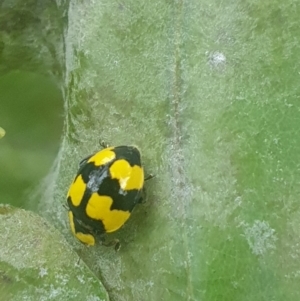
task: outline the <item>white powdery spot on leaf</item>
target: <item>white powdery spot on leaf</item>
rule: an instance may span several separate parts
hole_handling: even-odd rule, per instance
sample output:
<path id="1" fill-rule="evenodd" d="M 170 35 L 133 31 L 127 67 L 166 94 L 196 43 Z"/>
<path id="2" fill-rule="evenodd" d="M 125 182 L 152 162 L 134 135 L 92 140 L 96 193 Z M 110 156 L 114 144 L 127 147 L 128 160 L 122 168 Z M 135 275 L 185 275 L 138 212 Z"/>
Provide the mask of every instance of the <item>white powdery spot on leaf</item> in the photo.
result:
<path id="1" fill-rule="evenodd" d="M 47 275 L 48 275 L 48 273 L 47 268 L 43 268 L 41 267 L 39 272 L 39 276 L 42 278 Z"/>
<path id="2" fill-rule="evenodd" d="M 59 296 L 63 294 L 63 289 L 60 287 L 54 287 L 51 283 L 49 293 L 49 299 L 54 299 Z"/>
<path id="3" fill-rule="evenodd" d="M 77 278 L 80 283 L 84 284 L 85 283 L 85 279 L 84 278 L 82 275 L 78 275 Z"/>
<path id="4" fill-rule="evenodd" d="M 275 243 L 277 240 L 276 233 L 275 235 L 275 230 L 271 228 L 268 222 L 264 221 L 255 220 L 253 225 L 246 224 L 245 227 L 244 231 L 244 235 L 252 251 L 255 255 L 263 255 L 266 251 L 271 249 L 275 249 Z"/>
<path id="5" fill-rule="evenodd" d="M 226 57 L 222 52 L 216 51 L 214 52 L 210 52 L 212 53 L 206 52 L 206 53 L 208 56 L 208 60 L 211 66 L 214 67 L 224 66 L 226 62 Z"/>

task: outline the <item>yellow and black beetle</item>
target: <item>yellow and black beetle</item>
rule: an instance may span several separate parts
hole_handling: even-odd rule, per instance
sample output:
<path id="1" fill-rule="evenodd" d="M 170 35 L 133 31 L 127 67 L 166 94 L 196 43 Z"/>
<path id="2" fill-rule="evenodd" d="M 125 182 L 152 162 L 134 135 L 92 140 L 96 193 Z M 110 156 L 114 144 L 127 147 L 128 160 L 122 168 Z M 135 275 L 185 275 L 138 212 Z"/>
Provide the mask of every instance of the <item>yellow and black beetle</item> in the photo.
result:
<path id="1" fill-rule="evenodd" d="M 78 240 L 87 245 L 94 245 L 97 237 L 101 238 L 106 233 L 114 232 L 124 225 L 130 216 L 132 211 L 137 204 L 142 202 L 143 198 L 143 189 L 145 180 L 152 178 L 152 175 L 145 179 L 139 150 L 133 146 L 119 146 L 115 147 L 107 147 L 82 160 L 75 178 L 69 189 L 67 197 L 69 221 L 72 232 Z"/>

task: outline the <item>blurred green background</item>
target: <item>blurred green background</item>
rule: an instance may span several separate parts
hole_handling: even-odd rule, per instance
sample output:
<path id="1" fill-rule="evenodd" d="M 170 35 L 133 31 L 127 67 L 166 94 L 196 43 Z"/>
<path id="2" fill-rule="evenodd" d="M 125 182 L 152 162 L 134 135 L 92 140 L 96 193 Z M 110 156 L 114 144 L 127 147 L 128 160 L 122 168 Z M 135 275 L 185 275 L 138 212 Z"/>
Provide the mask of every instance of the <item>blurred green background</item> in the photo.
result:
<path id="1" fill-rule="evenodd" d="M 0 203 L 8 203 L 23 208 L 30 208 L 30 203 L 24 201 L 25 199 L 24 194 L 28 195 L 33 193 L 34 189 L 48 172 L 58 151 L 63 122 L 63 104 L 61 91 L 52 78 L 29 72 L 21 71 L 12 71 L 0 77 L 0 127 L 6 130 L 6 135 L 0 141 L 0 164 L 1 168 L 0 177 Z"/>

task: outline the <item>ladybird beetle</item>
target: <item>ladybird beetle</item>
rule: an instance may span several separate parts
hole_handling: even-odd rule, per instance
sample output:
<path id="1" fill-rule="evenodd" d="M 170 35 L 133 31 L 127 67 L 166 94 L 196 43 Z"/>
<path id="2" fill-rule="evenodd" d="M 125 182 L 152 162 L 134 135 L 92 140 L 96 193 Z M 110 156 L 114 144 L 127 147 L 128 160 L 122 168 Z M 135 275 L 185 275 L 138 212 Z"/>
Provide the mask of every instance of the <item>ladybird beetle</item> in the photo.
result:
<path id="1" fill-rule="evenodd" d="M 144 171 L 141 162 L 141 158 L 139 150 L 133 146 L 119 146 L 115 147 L 107 147 L 82 160 L 79 165 L 79 169 L 75 178 L 69 189 L 67 197 L 69 222 L 73 234 L 78 240 L 87 245 L 94 245 L 97 237 L 102 238 L 104 233 L 110 233 L 115 231 L 122 227 L 129 218 L 134 207 L 143 200 L 143 193 L 144 181 L 148 179 L 152 177 L 151 175 L 146 179 L 144 177 Z M 105 244 L 103 238 L 101 243 Z M 119 247 L 115 246 L 116 250 Z"/>

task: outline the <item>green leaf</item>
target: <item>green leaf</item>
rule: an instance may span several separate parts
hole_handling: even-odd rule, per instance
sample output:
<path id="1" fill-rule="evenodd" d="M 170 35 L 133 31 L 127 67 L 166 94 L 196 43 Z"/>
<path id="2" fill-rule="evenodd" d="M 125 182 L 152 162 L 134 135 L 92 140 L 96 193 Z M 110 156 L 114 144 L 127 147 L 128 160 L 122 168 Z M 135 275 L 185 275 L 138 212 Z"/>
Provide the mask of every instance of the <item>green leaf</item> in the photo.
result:
<path id="1" fill-rule="evenodd" d="M 300 296 L 298 288 L 300 271 L 299 234 L 300 213 L 298 204 L 300 175 L 299 126 L 299 8 L 295 0 L 281 1 L 134 1 L 71 1 L 68 14 L 68 27 L 65 38 L 66 68 L 64 91 L 67 111 L 66 130 L 55 168 L 42 188 L 44 195 L 40 211 L 61 229 L 70 243 L 76 248 L 77 243 L 66 226 L 67 217 L 60 204 L 65 203 L 66 194 L 81 159 L 99 149 L 99 140 L 103 139 L 112 145 L 135 144 L 141 149 L 146 170 L 157 176 L 148 185 L 148 203 L 138 207 L 124 228 L 110 236 L 121 239 L 122 247 L 119 253 L 100 246 L 83 250 L 82 259 L 103 280 L 112 300 L 248 300 L 298 300 Z"/>
<path id="2" fill-rule="evenodd" d="M 44 220 L 35 214 L 8 206 L 2 205 L 0 208 L 0 239 L 1 243 L 0 250 L 0 282 L 1 300 L 9 301 L 28 300 L 78 300 L 101 301 L 108 300 L 107 294 L 101 283 L 82 261 L 78 261 L 78 256 L 71 249 L 61 234 Z"/>

